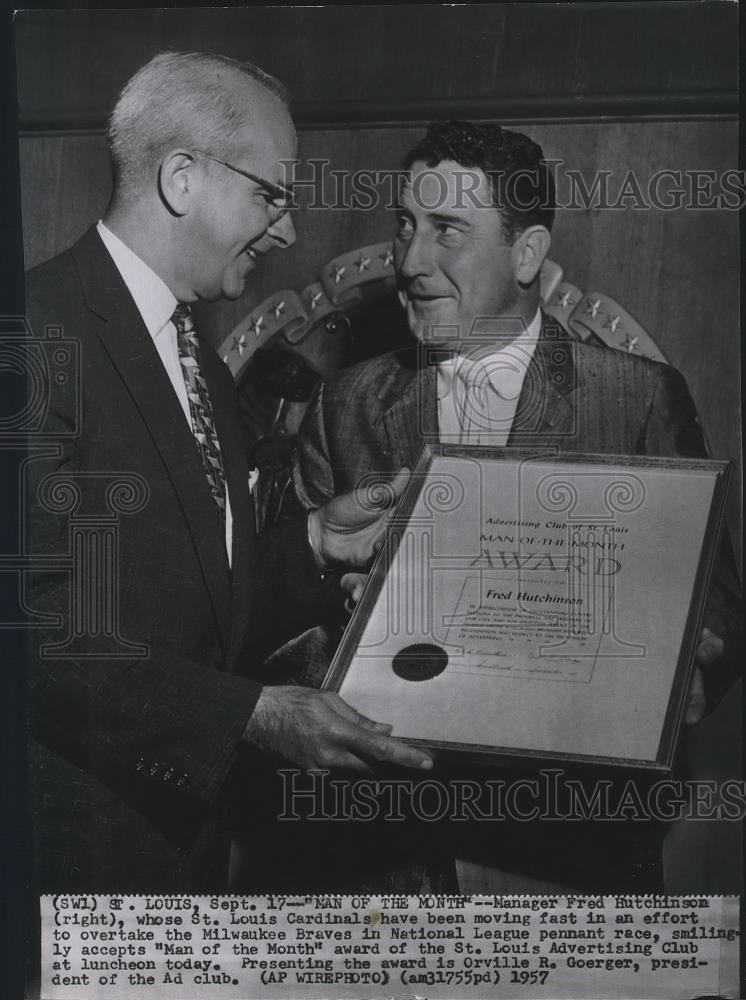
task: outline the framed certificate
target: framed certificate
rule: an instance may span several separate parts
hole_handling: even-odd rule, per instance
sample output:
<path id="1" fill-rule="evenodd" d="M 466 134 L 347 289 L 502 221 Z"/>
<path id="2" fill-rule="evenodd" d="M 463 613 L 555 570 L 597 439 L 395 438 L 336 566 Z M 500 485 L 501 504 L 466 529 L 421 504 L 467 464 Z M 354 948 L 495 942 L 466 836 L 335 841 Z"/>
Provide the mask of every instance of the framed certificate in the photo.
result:
<path id="1" fill-rule="evenodd" d="M 729 470 L 728 463 L 704 460 L 533 453 L 511 450 L 426 445 L 324 683 L 365 715 L 394 724 L 394 735 L 441 754 L 466 756 L 493 763 L 534 759 L 670 770 L 680 731 L 721 520 Z"/>

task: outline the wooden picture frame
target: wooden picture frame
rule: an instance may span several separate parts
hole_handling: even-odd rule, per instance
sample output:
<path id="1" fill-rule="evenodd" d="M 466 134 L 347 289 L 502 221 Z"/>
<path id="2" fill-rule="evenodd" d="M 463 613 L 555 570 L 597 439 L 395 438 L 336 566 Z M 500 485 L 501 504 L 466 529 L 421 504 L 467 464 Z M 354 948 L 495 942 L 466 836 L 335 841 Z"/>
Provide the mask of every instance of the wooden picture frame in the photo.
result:
<path id="1" fill-rule="evenodd" d="M 425 445 L 324 683 L 366 715 L 394 725 L 394 735 L 442 756 L 488 765 L 544 761 L 665 772 L 673 767 L 721 525 L 730 465 L 720 461 L 537 452 L 518 449 Z"/>

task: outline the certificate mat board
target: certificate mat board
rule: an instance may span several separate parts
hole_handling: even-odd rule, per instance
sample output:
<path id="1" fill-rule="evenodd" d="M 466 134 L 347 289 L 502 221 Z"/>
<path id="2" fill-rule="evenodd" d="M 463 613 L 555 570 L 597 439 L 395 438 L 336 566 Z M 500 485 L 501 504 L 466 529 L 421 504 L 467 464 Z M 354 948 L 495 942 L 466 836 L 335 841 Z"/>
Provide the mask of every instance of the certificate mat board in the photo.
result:
<path id="1" fill-rule="evenodd" d="M 681 724 L 723 507 L 728 468 L 723 462 L 588 455 L 540 455 L 508 449 L 426 446 L 324 684 L 367 716 L 393 724 L 395 736 L 440 751 L 475 755 L 478 759 L 539 758 L 669 770 Z"/>

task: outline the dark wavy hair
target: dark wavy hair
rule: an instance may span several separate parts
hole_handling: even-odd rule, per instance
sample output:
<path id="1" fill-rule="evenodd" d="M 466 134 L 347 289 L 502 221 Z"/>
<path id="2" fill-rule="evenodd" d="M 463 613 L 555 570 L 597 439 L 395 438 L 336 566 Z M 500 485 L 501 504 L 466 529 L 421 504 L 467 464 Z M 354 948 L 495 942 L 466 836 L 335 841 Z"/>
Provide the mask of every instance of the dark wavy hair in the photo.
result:
<path id="1" fill-rule="evenodd" d="M 403 166 L 408 172 L 415 162 L 421 161 L 433 168 L 443 161 L 453 161 L 465 168 L 480 168 L 490 181 L 493 205 L 500 213 L 505 240 L 512 243 L 519 234 L 530 226 L 539 224 L 551 231 L 554 219 L 556 204 L 554 179 L 539 145 L 520 132 L 505 129 L 498 125 L 452 120 L 430 123 L 425 136 L 405 156 Z"/>

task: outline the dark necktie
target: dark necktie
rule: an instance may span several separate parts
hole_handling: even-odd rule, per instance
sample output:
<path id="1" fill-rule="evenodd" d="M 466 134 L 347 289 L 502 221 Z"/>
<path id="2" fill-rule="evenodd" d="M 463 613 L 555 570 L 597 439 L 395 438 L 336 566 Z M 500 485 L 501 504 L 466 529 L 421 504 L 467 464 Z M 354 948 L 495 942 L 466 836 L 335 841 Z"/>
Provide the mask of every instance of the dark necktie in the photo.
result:
<path id="1" fill-rule="evenodd" d="M 199 360 L 199 343 L 195 333 L 189 307 L 185 304 L 179 303 L 171 319 L 177 331 L 179 357 L 188 396 L 192 430 L 212 494 L 221 516 L 225 521 L 226 501 L 226 486 L 220 445 L 215 428 L 212 407 L 207 386 L 201 372 Z"/>

